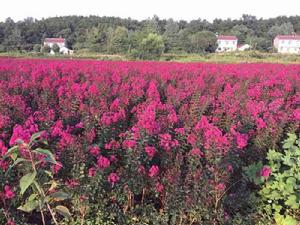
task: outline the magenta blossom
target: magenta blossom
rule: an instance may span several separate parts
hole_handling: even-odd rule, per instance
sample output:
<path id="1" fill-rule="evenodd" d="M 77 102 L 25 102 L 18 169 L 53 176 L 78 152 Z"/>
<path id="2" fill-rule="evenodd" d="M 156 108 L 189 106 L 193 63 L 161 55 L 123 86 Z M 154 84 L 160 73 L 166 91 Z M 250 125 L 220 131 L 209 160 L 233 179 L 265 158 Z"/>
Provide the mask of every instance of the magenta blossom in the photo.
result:
<path id="1" fill-rule="evenodd" d="M 110 160 L 107 158 L 103 156 L 99 156 L 97 162 L 98 167 L 102 169 L 104 169 L 110 166 Z"/>
<path id="2" fill-rule="evenodd" d="M 108 177 L 108 181 L 113 185 L 118 182 L 120 178 L 119 177 L 116 173 L 110 173 Z"/>
<path id="3" fill-rule="evenodd" d="M 51 169 L 54 174 L 57 174 L 61 169 L 63 167 L 62 164 L 60 164 L 59 162 L 57 163 L 53 165 L 52 165 Z"/>
<path id="4" fill-rule="evenodd" d="M 220 183 L 216 185 L 216 189 L 222 191 L 224 191 L 226 187 L 224 183 Z"/>
<path id="5" fill-rule="evenodd" d="M 94 177 L 96 174 L 96 168 L 92 167 L 90 169 L 89 167 L 88 174 L 89 177 Z"/>
<path id="6" fill-rule="evenodd" d="M 264 166 L 261 171 L 260 174 L 262 177 L 263 177 L 267 180 L 269 177 L 272 171 L 270 167 L 266 166 Z"/>
<path id="7" fill-rule="evenodd" d="M 242 149 L 246 147 L 248 143 L 248 136 L 247 134 L 243 134 L 237 133 L 236 139 L 237 137 L 237 147 L 240 149 Z"/>
<path id="8" fill-rule="evenodd" d="M 14 198 L 15 194 L 12 190 L 10 186 L 6 185 L 5 184 L 4 191 L 4 195 L 6 199 L 10 199 Z"/>
<path id="9" fill-rule="evenodd" d="M 149 170 L 149 173 L 148 173 L 150 177 L 152 177 L 156 176 L 159 172 L 159 167 L 157 165 L 153 165 Z"/>
<path id="10" fill-rule="evenodd" d="M 13 219 L 9 218 L 7 221 L 7 225 L 15 225 L 15 223 Z"/>
<path id="11" fill-rule="evenodd" d="M 179 134 L 184 135 L 185 133 L 185 132 L 184 128 L 175 128 L 175 132 Z"/>
<path id="12" fill-rule="evenodd" d="M 89 153 L 94 156 L 95 156 L 95 157 L 99 155 L 100 151 L 100 148 L 97 146 L 93 146 L 89 148 Z"/>
<path id="13" fill-rule="evenodd" d="M 146 146 L 145 149 L 145 151 L 150 159 L 153 158 L 156 152 L 156 149 L 155 148 L 150 146 Z"/>
<path id="14" fill-rule="evenodd" d="M 122 147 L 126 149 L 133 149 L 136 145 L 136 141 L 132 140 L 124 140 L 122 144 Z"/>
<path id="15" fill-rule="evenodd" d="M 164 189 L 164 186 L 159 182 L 158 181 L 155 185 L 155 188 L 157 192 L 162 193 Z"/>
<path id="16" fill-rule="evenodd" d="M 75 188 L 75 187 L 80 185 L 80 184 L 77 180 L 73 179 L 71 179 L 65 182 L 66 187 L 67 186 L 71 189 Z"/>
<path id="17" fill-rule="evenodd" d="M 190 154 L 194 156 L 201 157 L 204 155 L 202 151 L 198 148 L 193 148 L 190 153 Z"/>

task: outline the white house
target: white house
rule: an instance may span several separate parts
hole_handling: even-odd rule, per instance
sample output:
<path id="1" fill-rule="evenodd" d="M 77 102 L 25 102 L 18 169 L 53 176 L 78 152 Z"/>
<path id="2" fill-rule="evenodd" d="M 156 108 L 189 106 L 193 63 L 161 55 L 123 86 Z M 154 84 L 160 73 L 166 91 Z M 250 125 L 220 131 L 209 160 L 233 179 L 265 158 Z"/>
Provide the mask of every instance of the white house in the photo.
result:
<path id="1" fill-rule="evenodd" d="M 217 42 L 218 46 L 216 50 L 216 52 L 224 52 L 235 51 L 237 50 L 238 38 L 235 36 L 217 36 Z"/>
<path id="2" fill-rule="evenodd" d="M 280 53 L 299 54 L 300 54 L 300 35 L 279 35 L 275 37 L 274 42 L 274 48 Z"/>
<path id="3" fill-rule="evenodd" d="M 62 54 L 67 55 L 71 55 L 75 52 L 74 51 L 69 49 L 65 47 L 60 48 L 60 51 L 58 51 Z"/>
<path id="4" fill-rule="evenodd" d="M 46 45 L 50 47 L 51 49 L 55 43 L 56 44 L 60 47 L 60 48 L 65 47 L 65 39 L 63 38 L 46 38 L 44 41 L 44 46 L 46 46 Z"/>
<path id="5" fill-rule="evenodd" d="M 44 41 L 44 46 L 48 45 L 51 49 L 50 54 L 52 55 L 56 54 L 55 53 L 52 48 L 54 44 L 57 44 L 58 45 L 60 49 L 59 51 L 61 54 L 65 54 L 65 55 L 69 54 L 73 54 L 73 50 L 71 50 L 67 48 L 65 43 L 66 43 L 65 39 L 63 38 L 46 38 Z"/>

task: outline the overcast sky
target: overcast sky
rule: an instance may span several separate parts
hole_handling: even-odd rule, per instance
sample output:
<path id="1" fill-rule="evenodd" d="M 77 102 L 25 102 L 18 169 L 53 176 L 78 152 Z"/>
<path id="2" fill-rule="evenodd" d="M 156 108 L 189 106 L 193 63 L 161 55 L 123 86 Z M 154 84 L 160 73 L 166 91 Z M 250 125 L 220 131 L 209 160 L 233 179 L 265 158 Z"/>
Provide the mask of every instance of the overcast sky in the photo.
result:
<path id="1" fill-rule="evenodd" d="M 189 20 L 201 18 L 211 21 L 216 18 L 231 18 L 233 19 L 240 18 L 242 14 L 250 14 L 259 17 L 268 18 L 283 15 L 300 15 L 300 0 L 211 0 L 46 0 L 0 0 L 0 21 L 4 21 L 6 17 L 10 17 L 16 21 L 21 20 L 27 17 L 33 17 L 38 19 L 56 16 L 69 15 L 83 15 L 116 16 L 124 18 L 131 18 L 141 20 L 157 15 L 161 18 L 172 18 L 178 20 L 182 19 Z"/>

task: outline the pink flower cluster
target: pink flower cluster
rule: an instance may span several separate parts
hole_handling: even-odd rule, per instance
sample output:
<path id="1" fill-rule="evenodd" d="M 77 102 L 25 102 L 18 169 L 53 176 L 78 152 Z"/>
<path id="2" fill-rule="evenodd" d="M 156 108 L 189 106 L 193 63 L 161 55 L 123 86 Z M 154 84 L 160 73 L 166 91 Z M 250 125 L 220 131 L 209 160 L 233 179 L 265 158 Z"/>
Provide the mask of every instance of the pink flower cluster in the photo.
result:
<path id="1" fill-rule="evenodd" d="M 1 193 L 0 191 L 0 200 L 2 196 L 3 197 L 6 199 L 11 199 L 15 197 L 15 193 L 14 193 L 9 185 L 5 185 L 4 188 L 3 192 Z"/>

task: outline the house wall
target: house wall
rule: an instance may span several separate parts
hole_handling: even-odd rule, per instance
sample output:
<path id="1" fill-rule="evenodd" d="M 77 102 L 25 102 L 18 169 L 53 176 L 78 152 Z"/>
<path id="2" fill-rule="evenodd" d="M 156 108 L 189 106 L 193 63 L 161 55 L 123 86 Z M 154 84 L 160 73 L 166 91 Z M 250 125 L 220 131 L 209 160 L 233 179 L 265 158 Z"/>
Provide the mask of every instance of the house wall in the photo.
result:
<path id="1" fill-rule="evenodd" d="M 274 46 L 277 50 L 279 53 L 283 53 L 298 54 L 300 53 L 300 40 L 287 40 L 277 39 L 277 37 L 274 41 Z"/>
<path id="2" fill-rule="evenodd" d="M 236 51 L 237 49 L 237 42 L 239 41 L 235 40 L 218 40 L 217 43 L 218 43 L 218 47 L 216 51 L 218 52 L 231 51 Z"/>
<path id="3" fill-rule="evenodd" d="M 65 43 L 57 42 L 59 43 L 51 42 L 44 42 L 44 46 L 47 45 L 51 48 L 52 48 L 54 44 L 57 44 L 60 48 L 65 47 Z"/>

